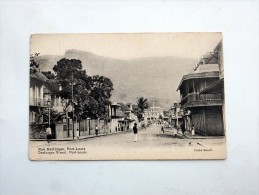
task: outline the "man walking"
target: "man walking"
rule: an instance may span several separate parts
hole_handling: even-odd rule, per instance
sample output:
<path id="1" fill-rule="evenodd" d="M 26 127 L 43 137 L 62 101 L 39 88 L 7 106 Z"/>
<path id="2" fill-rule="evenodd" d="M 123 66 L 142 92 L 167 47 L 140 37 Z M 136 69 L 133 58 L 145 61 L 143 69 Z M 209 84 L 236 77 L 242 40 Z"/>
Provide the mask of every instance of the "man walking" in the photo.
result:
<path id="1" fill-rule="evenodd" d="M 51 137 L 51 129 L 49 125 L 46 130 L 47 138 L 47 142 L 50 143 Z"/>
<path id="2" fill-rule="evenodd" d="M 133 131 L 134 135 L 134 142 L 137 142 L 137 137 L 138 139 L 137 135 L 138 131 L 137 127 L 137 123 L 134 123 Z"/>
<path id="3" fill-rule="evenodd" d="M 99 131 L 98 126 L 99 125 L 96 125 L 95 132 L 96 136 L 98 136 Z"/>
<path id="4" fill-rule="evenodd" d="M 164 127 L 162 123 L 161 127 L 161 131 L 163 135 L 164 133 Z"/>
<path id="5" fill-rule="evenodd" d="M 77 128 L 76 135 L 77 140 L 79 140 L 79 135 L 80 137 L 79 132 L 79 130 Z"/>

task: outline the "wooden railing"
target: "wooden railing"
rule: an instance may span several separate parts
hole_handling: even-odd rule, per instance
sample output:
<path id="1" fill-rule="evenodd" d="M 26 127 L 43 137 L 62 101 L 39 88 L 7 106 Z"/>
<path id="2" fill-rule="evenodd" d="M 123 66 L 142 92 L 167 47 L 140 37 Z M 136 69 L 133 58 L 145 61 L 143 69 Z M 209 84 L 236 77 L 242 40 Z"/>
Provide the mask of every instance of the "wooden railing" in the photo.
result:
<path id="1" fill-rule="evenodd" d="M 197 93 L 191 93 L 187 94 L 183 99 L 182 97 L 181 104 L 184 104 L 191 101 L 198 101 L 199 99 L 199 94 Z"/>
<path id="2" fill-rule="evenodd" d="M 204 94 L 194 93 L 190 93 L 188 94 L 181 100 L 181 104 L 183 104 L 194 101 L 209 101 L 222 100 L 221 94 Z"/>
<path id="3" fill-rule="evenodd" d="M 208 101 L 213 100 L 221 100 L 222 99 L 221 94 L 200 94 L 199 97 L 200 100 L 204 100 Z"/>

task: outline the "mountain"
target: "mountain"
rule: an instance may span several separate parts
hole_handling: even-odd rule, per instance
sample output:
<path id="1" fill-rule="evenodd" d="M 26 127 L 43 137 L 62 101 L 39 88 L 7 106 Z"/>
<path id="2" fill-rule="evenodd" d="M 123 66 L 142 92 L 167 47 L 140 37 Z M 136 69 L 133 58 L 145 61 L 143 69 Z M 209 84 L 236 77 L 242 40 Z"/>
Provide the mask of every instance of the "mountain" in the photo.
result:
<path id="1" fill-rule="evenodd" d="M 179 100 L 179 94 L 176 90 L 183 75 L 190 73 L 195 62 L 195 59 L 171 57 L 172 56 L 164 57 L 151 57 L 123 60 L 100 56 L 87 52 L 75 50 L 69 50 L 62 56 L 47 55 L 38 57 L 37 61 L 40 65 L 41 71 L 50 71 L 59 59 L 63 58 L 74 59 L 80 59 L 84 68 L 86 70 L 88 75 L 102 75 L 111 79 L 114 85 L 114 89 L 112 93 L 111 101 L 120 102 L 136 102 L 137 97 L 141 97 L 142 96 L 148 99 L 151 106 L 154 101 L 155 104 L 167 109 L 171 106 L 174 100 Z"/>

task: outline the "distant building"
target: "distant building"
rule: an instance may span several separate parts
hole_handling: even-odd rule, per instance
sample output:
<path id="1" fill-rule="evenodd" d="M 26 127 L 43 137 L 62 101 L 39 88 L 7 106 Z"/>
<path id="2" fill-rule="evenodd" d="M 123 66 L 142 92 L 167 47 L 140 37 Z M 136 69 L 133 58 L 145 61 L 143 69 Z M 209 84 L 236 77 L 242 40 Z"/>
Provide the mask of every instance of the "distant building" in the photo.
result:
<path id="1" fill-rule="evenodd" d="M 174 104 L 170 110 L 170 122 L 171 126 L 175 127 L 176 126 L 178 127 L 179 126 L 179 122 L 182 122 L 183 120 L 183 110 L 180 104 L 176 102 L 174 102 Z"/>
<path id="2" fill-rule="evenodd" d="M 201 58 L 199 62 L 194 68 L 194 72 L 190 74 L 184 75 L 177 89 L 180 91 L 181 100 L 180 104 L 184 110 L 184 122 L 187 130 L 189 130 L 191 125 L 194 125 L 196 132 L 201 135 L 216 136 L 223 135 L 225 134 L 222 110 L 223 100 L 223 93 L 215 93 L 207 89 L 212 86 L 216 83 L 220 83 L 220 76 L 218 56 L 218 52 L 214 51 L 210 53 L 205 55 Z"/>
<path id="3" fill-rule="evenodd" d="M 128 103 L 129 104 L 124 103 L 120 103 L 112 102 L 109 106 L 110 130 L 110 132 L 123 131 L 125 131 L 133 128 L 134 123 L 138 123 L 138 121 L 137 116 L 133 113 L 132 104 Z"/>
<path id="4" fill-rule="evenodd" d="M 144 119 L 145 123 L 151 123 L 158 122 L 160 118 L 163 118 L 164 116 L 163 109 L 159 106 L 155 107 L 154 103 L 153 102 L 153 106 L 148 109 L 147 108 L 144 112 Z"/>

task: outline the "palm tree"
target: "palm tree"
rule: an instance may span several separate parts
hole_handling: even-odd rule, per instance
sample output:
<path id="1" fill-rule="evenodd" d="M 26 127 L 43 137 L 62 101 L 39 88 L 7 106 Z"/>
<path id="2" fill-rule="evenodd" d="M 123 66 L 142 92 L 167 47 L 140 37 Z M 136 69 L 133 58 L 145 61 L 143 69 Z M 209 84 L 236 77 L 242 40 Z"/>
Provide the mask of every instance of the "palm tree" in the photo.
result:
<path id="1" fill-rule="evenodd" d="M 138 117 L 139 121 L 143 120 L 142 114 L 143 114 L 145 109 L 149 108 L 148 101 L 146 98 L 142 97 L 141 97 L 139 98 L 138 98 L 137 102 L 138 112 L 139 110 Z"/>

